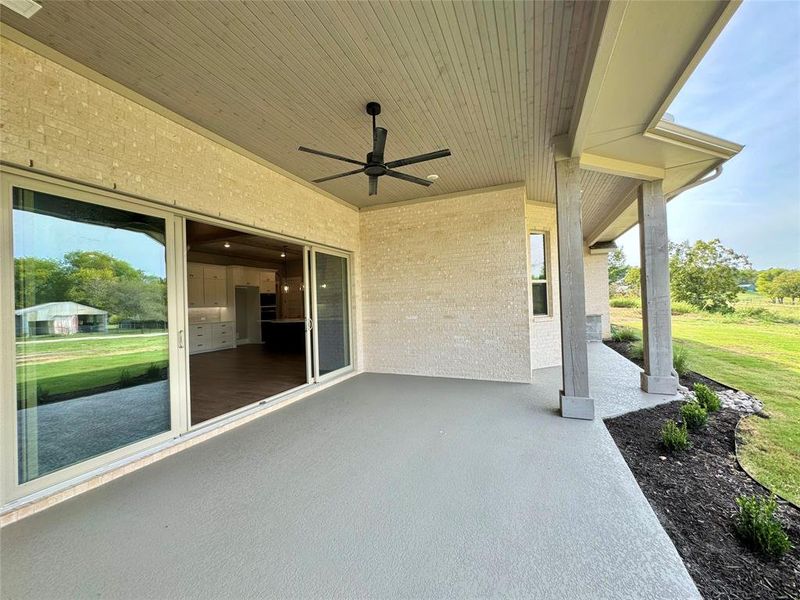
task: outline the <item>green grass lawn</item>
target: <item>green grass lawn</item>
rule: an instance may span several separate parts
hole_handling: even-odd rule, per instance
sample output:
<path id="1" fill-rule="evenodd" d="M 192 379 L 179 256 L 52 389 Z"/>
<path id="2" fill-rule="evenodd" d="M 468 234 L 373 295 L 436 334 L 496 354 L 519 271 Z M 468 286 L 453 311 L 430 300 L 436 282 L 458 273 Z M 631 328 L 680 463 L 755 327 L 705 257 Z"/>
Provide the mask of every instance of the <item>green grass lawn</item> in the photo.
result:
<path id="1" fill-rule="evenodd" d="M 796 323 L 776 323 L 753 319 L 696 313 L 672 316 L 674 340 L 689 350 L 689 368 L 727 385 L 747 392 L 761 399 L 771 417 L 767 420 L 749 416 L 740 427 L 746 443 L 740 447 L 742 464 L 760 482 L 783 497 L 800 505 L 800 326 Z M 737 307 L 763 307 L 791 318 L 800 317 L 800 305 L 774 305 L 756 294 L 744 294 Z M 612 323 L 641 329 L 641 310 L 634 308 L 611 308 Z"/>
<path id="2" fill-rule="evenodd" d="M 153 365 L 161 368 L 167 365 L 167 335 L 145 336 L 140 335 L 109 338 L 95 336 L 69 340 L 25 341 L 17 342 L 17 377 L 18 393 L 22 393 L 26 385 L 30 384 L 30 393 L 35 393 L 36 388 L 50 396 L 87 391 L 121 383 L 126 378 L 135 378 L 141 376 Z"/>

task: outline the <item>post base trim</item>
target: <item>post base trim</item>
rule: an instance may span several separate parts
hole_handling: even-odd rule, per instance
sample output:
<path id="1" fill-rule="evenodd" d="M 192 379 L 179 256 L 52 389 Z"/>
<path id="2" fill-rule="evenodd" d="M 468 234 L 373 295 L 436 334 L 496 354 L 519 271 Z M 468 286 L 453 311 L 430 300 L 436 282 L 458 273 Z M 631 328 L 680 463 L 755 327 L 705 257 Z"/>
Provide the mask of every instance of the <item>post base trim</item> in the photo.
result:
<path id="1" fill-rule="evenodd" d="M 560 409 L 562 417 L 587 420 L 593 420 L 595 416 L 594 400 L 589 397 L 578 397 L 565 395 L 562 389 L 560 393 Z"/>
<path id="2" fill-rule="evenodd" d="M 678 387 L 678 377 L 673 375 L 667 376 L 655 376 L 642 372 L 641 375 L 641 389 L 647 393 L 665 395 L 676 395 Z"/>

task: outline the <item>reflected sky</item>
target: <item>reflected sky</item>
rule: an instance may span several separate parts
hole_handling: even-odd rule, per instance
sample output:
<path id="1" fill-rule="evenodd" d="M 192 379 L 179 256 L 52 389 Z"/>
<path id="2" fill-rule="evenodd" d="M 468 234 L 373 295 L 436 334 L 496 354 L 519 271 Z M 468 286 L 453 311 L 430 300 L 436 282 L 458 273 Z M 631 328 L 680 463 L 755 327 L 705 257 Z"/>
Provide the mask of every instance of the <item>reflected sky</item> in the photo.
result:
<path id="1" fill-rule="evenodd" d="M 14 256 L 19 257 L 25 256 L 61 260 L 66 253 L 74 251 L 97 251 L 107 253 L 130 264 L 149 275 L 165 278 L 164 246 L 143 233 L 77 222 L 25 211 L 14 210 Z"/>

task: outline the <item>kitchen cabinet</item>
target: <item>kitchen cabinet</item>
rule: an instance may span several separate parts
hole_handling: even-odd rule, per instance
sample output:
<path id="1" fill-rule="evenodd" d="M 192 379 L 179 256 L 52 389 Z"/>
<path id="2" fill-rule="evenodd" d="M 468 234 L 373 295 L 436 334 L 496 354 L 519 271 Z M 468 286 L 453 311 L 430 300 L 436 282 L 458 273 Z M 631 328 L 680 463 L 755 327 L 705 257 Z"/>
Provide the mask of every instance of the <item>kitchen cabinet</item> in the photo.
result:
<path id="1" fill-rule="evenodd" d="M 204 306 L 203 273 L 203 266 L 196 263 L 189 263 L 187 276 L 188 286 L 187 292 L 188 298 L 188 307 L 200 307 Z"/>
<path id="2" fill-rule="evenodd" d="M 274 294 L 276 286 L 276 275 L 274 271 L 261 271 L 259 279 L 259 289 L 260 293 L 265 293 Z"/>
<path id="3" fill-rule="evenodd" d="M 204 306 L 211 307 L 219 307 L 227 305 L 227 297 L 226 280 L 213 277 L 204 277 L 203 285 L 204 297 Z"/>
<path id="4" fill-rule="evenodd" d="M 226 267 L 215 265 L 207 265 L 199 263 L 189 263 L 187 267 L 187 301 L 189 307 L 220 307 L 227 306 L 227 284 Z"/>
<path id="5" fill-rule="evenodd" d="M 233 279 L 234 286 L 244 286 L 259 287 L 262 270 L 255 268 L 240 266 L 230 266 L 230 272 Z"/>
<path id="6" fill-rule="evenodd" d="M 275 293 L 275 272 L 270 270 L 240 266 L 231 266 L 229 273 L 233 280 L 234 286 L 239 286 L 258 287 L 260 293 Z"/>
<path id="7" fill-rule="evenodd" d="M 236 347 L 235 338 L 235 328 L 233 322 L 206 322 L 202 323 L 190 324 L 189 329 L 189 348 L 190 354 L 213 351 Z"/>

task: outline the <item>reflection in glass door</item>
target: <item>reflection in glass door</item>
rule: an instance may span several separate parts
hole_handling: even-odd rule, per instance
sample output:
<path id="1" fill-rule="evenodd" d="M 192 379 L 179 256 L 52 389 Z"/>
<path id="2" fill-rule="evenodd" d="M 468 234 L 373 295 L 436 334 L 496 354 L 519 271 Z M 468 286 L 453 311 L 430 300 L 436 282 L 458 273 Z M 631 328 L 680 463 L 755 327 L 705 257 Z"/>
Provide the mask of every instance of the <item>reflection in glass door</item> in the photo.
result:
<path id="1" fill-rule="evenodd" d="M 165 218 L 15 187 L 12 194 L 16 371 L 17 479 L 20 485 L 69 466 L 171 430 L 167 320 L 167 223 Z"/>
<path id="2" fill-rule="evenodd" d="M 351 366 L 349 305 L 348 282 L 348 265 L 346 257 L 313 250 L 311 270 L 312 278 L 312 296 L 311 300 L 315 323 L 313 328 L 315 355 L 314 364 L 317 378 Z"/>

